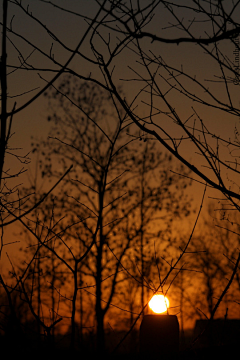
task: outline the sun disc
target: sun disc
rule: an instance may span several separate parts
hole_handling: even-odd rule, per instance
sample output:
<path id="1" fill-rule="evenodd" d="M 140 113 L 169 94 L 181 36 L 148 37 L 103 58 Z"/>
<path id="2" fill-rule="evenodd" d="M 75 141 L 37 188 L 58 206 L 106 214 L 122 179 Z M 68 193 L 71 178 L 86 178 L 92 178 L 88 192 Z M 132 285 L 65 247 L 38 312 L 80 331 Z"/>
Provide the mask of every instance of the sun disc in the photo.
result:
<path id="1" fill-rule="evenodd" d="M 167 297 L 164 297 L 164 295 L 157 294 L 153 296 L 149 302 L 149 306 L 152 311 L 158 314 L 166 312 L 169 307 L 169 301 Z"/>

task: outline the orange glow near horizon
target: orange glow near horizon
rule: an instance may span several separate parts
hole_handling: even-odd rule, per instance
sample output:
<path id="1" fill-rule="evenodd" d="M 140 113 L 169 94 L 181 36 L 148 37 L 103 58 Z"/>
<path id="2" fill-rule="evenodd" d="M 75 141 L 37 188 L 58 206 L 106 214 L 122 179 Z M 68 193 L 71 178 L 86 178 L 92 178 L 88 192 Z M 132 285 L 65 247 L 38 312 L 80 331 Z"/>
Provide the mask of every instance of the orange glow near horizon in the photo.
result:
<path id="1" fill-rule="evenodd" d="M 157 294 L 153 296 L 149 302 L 149 304 L 148 304 L 150 308 L 154 313 L 158 314 L 166 312 L 169 307 L 169 301 L 167 297 L 164 297 L 164 295 L 158 294 Z"/>

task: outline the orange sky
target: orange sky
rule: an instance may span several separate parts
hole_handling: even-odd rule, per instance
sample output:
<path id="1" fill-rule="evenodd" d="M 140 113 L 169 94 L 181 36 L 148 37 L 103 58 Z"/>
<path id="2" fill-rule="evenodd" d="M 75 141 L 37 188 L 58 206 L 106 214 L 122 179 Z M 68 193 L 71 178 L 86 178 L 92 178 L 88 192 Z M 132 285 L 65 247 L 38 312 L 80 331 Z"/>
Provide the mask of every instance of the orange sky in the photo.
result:
<path id="1" fill-rule="evenodd" d="M 31 149 L 31 136 L 36 136 L 43 139 L 47 138 L 50 125 L 47 121 L 47 100 L 42 97 L 33 104 L 14 117 L 13 126 L 14 134 L 10 142 L 11 146 L 22 148 L 21 153 L 28 153 Z M 166 61 L 177 67 L 182 63 L 184 67 L 192 76 L 196 75 L 200 79 L 208 79 L 219 73 L 212 61 L 207 62 L 207 57 L 194 46 L 184 44 L 176 45 L 162 45 L 156 44 L 153 48 L 156 52 L 161 54 Z M 76 34 L 81 33 L 86 26 L 84 22 L 78 18 L 73 21 L 73 17 L 62 13 L 56 10 L 46 11 L 46 4 L 34 3 L 30 5 L 32 11 L 36 13 L 69 46 L 74 47 L 79 40 Z M 205 120 L 210 129 L 216 129 L 217 135 L 232 139 L 237 119 L 227 114 L 214 109 L 204 108 L 200 105 L 193 104 Z M 138 87 L 135 82 L 130 83 L 123 80 L 134 75 L 129 66 L 136 70 L 142 68 L 136 63 L 136 59 L 130 52 L 126 61 L 126 53 L 120 54 L 115 63 L 116 67 L 114 75 L 117 83 L 122 85 L 128 99 L 132 99 L 138 91 Z M 38 26 L 32 27 L 32 21 L 25 21 L 25 16 L 18 11 L 13 21 L 14 29 L 20 29 L 23 35 L 28 36 L 31 41 L 36 41 L 39 46 L 49 51 L 52 39 L 47 37 L 42 29 Z M 46 82 L 30 71 L 27 73 L 9 74 L 9 94 L 14 96 L 38 87 L 42 87 Z M 182 119 L 186 119 L 192 112 L 191 105 L 189 101 L 173 93 L 170 98 Z M 72 64 L 73 69 L 81 69 L 81 73 L 86 76 L 91 70 L 94 76 L 100 77 L 97 66 L 89 65 L 83 60 L 74 60 Z M 195 181 L 189 191 L 193 198 L 194 207 L 198 211 L 204 190 L 204 186 Z M 191 232 L 196 217 L 195 213 L 191 217 L 182 222 L 177 231 L 187 237 Z M 188 145 L 183 147 L 183 151 L 195 166 L 202 166 L 201 158 Z M 61 49 L 58 45 L 54 45 L 53 50 L 55 57 L 64 61 L 68 56 L 66 51 Z M 19 256 L 19 245 L 5 247 L 9 255 L 17 262 Z M 29 59 L 38 66 L 48 66 L 48 63 L 39 56 L 36 51 Z M 225 41 L 222 47 L 230 59 L 234 61 L 233 47 L 230 42 Z M 11 234 L 18 233 L 18 226 L 6 230 L 8 243 L 19 239 Z M 226 96 L 217 82 L 208 84 L 221 99 Z M 13 64 L 17 57 L 17 53 L 10 44 L 8 50 L 8 63 Z M 231 84 L 230 88 L 235 103 L 239 106 L 239 92 L 235 84 Z M 30 49 L 19 40 L 15 40 L 25 57 L 30 54 Z M 206 201 L 203 208 L 203 214 L 206 210 L 208 198 L 218 196 L 217 192 L 208 189 L 206 195 Z M 17 99 L 17 108 L 33 95 L 36 90 Z M 148 107 L 139 102 L 138 114 L 148 114 Z M 19 169 L 14 158 L 7 158 L 7 166 Z M 84 12 L 89 15 L 92 9 L 88 2 L 84 1 Z M 174 310 L 179 305 L 178 300 L 172 299 L 169 291 L 169 298 Z M 7 260 L 5 251 L 3 251 L 1 262 L 2 269 L 4 268 Z M 82 11 L 83 1 L 74 1 L 73 7 L 77 6 Z M 168 125 L 167 118 L 165 124 L 167 129 L 172 130 L 173 124 Z M 229 157 L 228 151 L 225 147 L 223 150 L 224 156 Z M 69 5 L 70 2 L 61 0 L 63 6 Z M 15 9 L 10 5 L 10 14 L 15 13 Z M 90 54 L 89 48 L 84 47 L 85 54 Z M 198 233 L 201 229 L 201 221 L 196 229 Z M 46 79 L 51 78 L 52 74 L 44 75 Z M 9 108 L 10 109 L 15 98 L 10 101 Z M 172 132 L 178 134 L 178 128 Z M 34 169 L 34 160 L 30 167 Z M 27 175 L 23 175 L 24 183 Z M 154 22 L 153 31 L 157 25 Z M 205 167 L 204 172 L 208 173 Z M 168 19 L 165 19 L 166 24 Z"/>

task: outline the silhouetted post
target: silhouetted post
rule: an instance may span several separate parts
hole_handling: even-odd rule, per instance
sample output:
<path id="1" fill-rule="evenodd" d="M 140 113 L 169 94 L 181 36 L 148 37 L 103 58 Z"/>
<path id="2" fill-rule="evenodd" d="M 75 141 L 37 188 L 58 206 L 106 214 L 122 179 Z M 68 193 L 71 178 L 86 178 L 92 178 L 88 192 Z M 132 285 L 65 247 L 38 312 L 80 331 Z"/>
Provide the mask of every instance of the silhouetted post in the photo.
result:
<path id="1" fill-rule="evenodd" d="M 165 315 L 149 314 L 144 316 L 140 328 L 140 354 L 149 356 L 150 355 L 158 355 L 158 359 L 162 355 L 167 356 L 165 355 L 171 356 L 177 354 L 179 350 L 179 325 L 178 320 L 176 315 Z"/>

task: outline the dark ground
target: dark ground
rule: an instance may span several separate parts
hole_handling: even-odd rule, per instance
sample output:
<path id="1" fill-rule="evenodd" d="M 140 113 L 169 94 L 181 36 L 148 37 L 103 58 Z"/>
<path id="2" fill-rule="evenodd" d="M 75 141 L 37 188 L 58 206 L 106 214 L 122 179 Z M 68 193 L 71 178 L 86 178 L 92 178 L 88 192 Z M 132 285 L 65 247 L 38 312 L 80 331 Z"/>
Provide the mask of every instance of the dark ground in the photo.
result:
<path id="1" fill-rule="evenodd" d="M 102 354 L 89 350 L 80 350 L 72 351 L 68 348 L 56 349 L 51 349 L 44 345 L 36 348 L 29 344 L 22 345 L 14 342 L 6 344 L 1 344 L 1 352 L 3 356 L 2 359 L 20 359 L 26 360 L 30 359 L 39 360 L 37 359 L 45 360 L 52 359 L 56 360 L 67 359 L 79 359 L 87 360 L 91 359 L 120 360 L 148 360 L 152 359 L 155 360 L 159 359 L 168 360 L 205 360 L 209 359 L 214 360 L 230 360 L 230 358 L 237 359 L 239 358 L 239 345 L 217 347 L 186 350 L 179 351 L 179 353 L 171 356 L 167 354 L 162 353 L 160 348 L 158 353 L 152 354 L 140 354 L 139 352 L 119 353 L 108 353 Z"/>
<path id="2" fill-rule="evenodd" d="M 124 360 L 132 359 L 141 360 L 158 360 L 205 360 L 209 359 L 214 360 L 225 360 L 238 359 L 239 355 L 240 335 L 239 338 L 239 342 L 235 340 L 233 343 L 227 345 L 221 346 L 204 347 L 192 349 L 191 346 L 191 338 L 185 339 L 184 345 L 180 342 L 180 350 L 176 355 L 164 354 L 161 349 L 153 354 L 148 353 L 144 354 L 140 353 L 138 343 L 138 332 L 135 332 L 117 352 L 113 352 L 114 349 L 120 338 L 123 338 L 121 333 L 116 339 L 109 337 L 109 342 L 112 346 L 107 353 L 101 354 L 98 352 L 94 351 L 94 338 L 85 339 L 84 346 L 78 348 L 77 350 L 73 351 L 69 349 L 69 343 L 66 337 L 59 338 L 55 343 L 50 345 L 45 342 L 47 341 L 37 342 L 32 339 L 27 340 L 15 333 L 14 336 L 8 337 L 0 336 L 0 344 L 2 359 L 21 359 L 26 360 L 30 359 L 39 360 L 37 359 L 45 360 L 52 359 L 56 360 L 89 359 Z"/>

